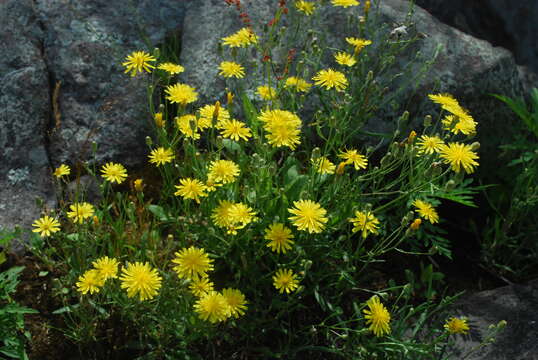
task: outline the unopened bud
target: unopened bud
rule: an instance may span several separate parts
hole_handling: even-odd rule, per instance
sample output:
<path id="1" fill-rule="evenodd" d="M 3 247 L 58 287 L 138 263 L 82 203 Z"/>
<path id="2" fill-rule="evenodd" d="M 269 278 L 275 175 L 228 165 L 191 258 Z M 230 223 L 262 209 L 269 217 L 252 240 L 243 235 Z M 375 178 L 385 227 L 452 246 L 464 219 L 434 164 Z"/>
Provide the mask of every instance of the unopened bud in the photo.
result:
<path id="1" fill-rule="evenodd" d="M 163 128 L 165 124 L 165 122 L 163 119 L 163 114 L 160 112 L 156 112 L 154 116 L 155 125 L 159 128 Z"/>
<path id="2" fill-rule="evenodd" d="M 450 191 L 454 189 L 456 185 L 456 182 L 453 180 L 449 180 L 445 185 L 445 189 L 446 191 Z"/>
<path id="3" fill-rule="evenodd" d="M 404 112 L 400 118 L 401 121 L 406 122 L 409 118 L 410 113 L 408 111 L 404 111 Z"/>
<path id="4" fill-rule="evenodd" d="M 135 191 L 140 192 L 142 192 L 144 187 L 143 179 L 139 179 L 141 178 L 134 180 L 134 187 Z"/>
<path id="5" fill-rule="evenodd" d="M 413 221 L 414 222 L 410 225 L 410 229 L 416 231 L 419 229 L 422 222 L 423 221 L 419 218 L 418 218 Z"/>
<path id="6" fill-rule="evenodd" d="M 152 146 L 153 144 L 153 142 L 151 138 L 152 137 L 146 136 L 145 141 L 148 146 Z"/>
<path id="7" fill-rule="evenodd" d="M 216 100 L 215 107 L 213 114 L 213 119 L 217 119 L 219 115 L 220 106 L 220 102 Z"/>
<path id="8" fill-rule="evenodd" d="M 471 150 L 473 151 L 477 151 L 480 147 L 480 143 L 478 142 L 473 142 L 471 145 Z"/>
<path id="9" fill-rule="evenodd" d="M 424 119 L 424 127 L 428 127 L 432 125 L 432 116 L 430 115 L 426 115 Z"/>
<path id="10" fill-rule="evenodd" d="M 342 175 L 344 173 L 344 169 L 346 164 L 346 162 L 340 162 L 335 172 L 338 175 Z"/>
<path id="11" fill-rule="evenodd" d="M 233 104 L 233 100 L 234 96 L 232 92 L 227 92 L 227 105 L 230 106 Z"/>
<path id="12" fill-rule="evenodd" d="M 414 130 L 412 131 L 411 131 L 407 139 L 407 144 L 412 144 L 414 141 L 417 135 L 417 134 Z"/>

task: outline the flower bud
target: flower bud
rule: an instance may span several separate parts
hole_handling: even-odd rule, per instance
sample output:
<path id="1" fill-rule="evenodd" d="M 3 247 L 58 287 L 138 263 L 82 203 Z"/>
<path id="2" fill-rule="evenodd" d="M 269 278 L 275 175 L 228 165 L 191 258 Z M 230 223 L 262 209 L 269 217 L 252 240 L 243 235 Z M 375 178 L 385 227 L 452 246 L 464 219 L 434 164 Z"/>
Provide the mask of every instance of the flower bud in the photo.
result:
<path id="1" fill-rule="evenodd" d="M 478 142 L 473 142 L 471 145 L 471 150 L 473 151 L 477 151 L 480 147 L 480 143 Z"/>
<path id="2" fill-rule="evenodd" d="M 146 135 L 145 141 L 148 146 L 152 146 L 153 144 L 151 137 L 147 136 Z"/>
<path id="3" fill-rule="evenodd" d="M 432 116 L 430 115 L 426 115 L 424 119 L 424 127 L 428 127 L 432 125 Z"/>
<path id="4" fill-rule="evenodd" d="M 419 229 L 422 222 L 423 221 L 419 218 L 418 218 L 413 221 L 414 222 L 410 225 L 410 229 L 416 231 Z"/>

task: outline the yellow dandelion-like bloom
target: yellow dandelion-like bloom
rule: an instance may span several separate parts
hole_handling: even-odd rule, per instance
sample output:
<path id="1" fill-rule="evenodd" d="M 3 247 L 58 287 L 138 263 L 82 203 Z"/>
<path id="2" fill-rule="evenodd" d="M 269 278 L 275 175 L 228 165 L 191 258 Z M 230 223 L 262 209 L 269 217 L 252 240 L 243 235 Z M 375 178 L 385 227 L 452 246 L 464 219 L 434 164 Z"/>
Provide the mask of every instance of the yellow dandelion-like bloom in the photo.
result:
<path id="1" fill-rule="evenodd" d="M 245 74 L 243 66 L 237 63 L 228 61 L 224 61 L 220 63 L 219 68 L 221 70 L 218 75 L 221 75 L 227 78 L 232 77 L 239 78 L 243 78 Z"/>
<path id="2" fill-rule="evenodd" d="M 257 35 L 249 28 L 246 27 L 241 29 L 235 33 L 227 37 L 222 38 L 224 45 L 231 47 L 246 47 L 252 44 L 256 44 L 258 39 Z"/>
<path id="3" fill-rule="evenodd" d="M 116 163 L 109 162 L 103 166 L 101 170 L 102 174 L 102 177 L 111 182 L 115 182 L 119 184 L 123 182 L 127 177 L 127 172 L 123 165 Z"/>
<path id="4" fill-rule="evenodd" d="M 353 225 L 352 233 L 361 231 L 363 239 L 364 238 L 368 237 L 368 233 L 377 234 L 378 230 L 379 220 L 369 211 L 364 212 L 360 211 L 355 211 L 355 218 L 350 218 L 349 220 Z"/>
<path id="5" fill-rule="evenodd" d="M 167 63 L 160 64 L 157 68 L 165 71 L 173 75 L 176 74 L 178 74 L 184 72 L 184 67 L 178 64 L 176 64 L 169 62 L 165 62 Z"/>
<path id="6" fill-rule="evenodd" d="M 241 122 L 234 119 L 230 120 L 224 121 L 218 125 L 221 131 L 221 135 L 225 138 L 229 138 L 235 141 L 239 141 L 240 139 L 247 140 L 251 137 L 251 130 L 242 122 Z"/>
<path id="7" fill-rule="evenodd" d="M 206 191 L 209 192 L 216 191 L 217 187 L 219 187 L 223 185 L 217 182 L 213 179 L 209 177 L 208 178 L 205 183 L 206 187 Z"/>
<path id="8" fill-rule="evenodd" d="M 61 178 L 59 177 L 70 175 L 71 170 L 69 166 L 65 164 L 61 164 L 59 167 L 54 170 L 53 175 L 58 178 Z"/>
<path id="9" fill-rule="evenodd" d="M 265 234 L 264 238 L 270 242 L 266 246 L 271 248 L 272 251 L 279 253 L 286 253 L 286 251 L 291 249 L 294 242 L 293 240 L 294 236 L 291 230 L 284 225 L 280 223 L 275 223 L 271 225 L 265 230 Z"/>
<path id="10" fill-rule="evenodd" d="M 40 233 L 40 237 L 47 237 L 56 232 L 60 230 L 60 223 L 54 218 L 53 218 L 46 215 L 34 221 L 32 226 L 36 228 L 31 231 Z"/>
<path id="11" fill-rule="evenodd" d="M 209 104 L 199 109 L 200 121 L 204 119 L 204 126 L 207 122 L 208 127 L 213 125 L 214 121 L 215 113 L 217 112 L 216 119 L 216 126 L 219 127 L 221 123 L 225 122 L 231 118 L 228 110 L 219 105 L 218 108 L 218 112 L 216 110 L 218 106 Z"/>
<path id="12" fill-rule="evenodd" d="M 268 143 L 276 147 L 285 146 L 289 146 L 293 151 L 300 142 L 300 134 L 301 120 L 297 115 L 288 111 L 275 109 L 277 110 L 270 110 L 262 111 L 258 118 L 258 119 L 264 123 L 264 129 L 267 133 L 266 135 Z"/>
<path id="13" fill-rule="evenodd" d="M 314 159 L 311 160 L 318 173 L 323 174 L 334 174 L 336 166 L 326 157 L 322 156 L 320 158 Z"/>
<path id="14" fill-rule="evenodd" d="M 360 53 L 363 48 L 367 46 L 372 44 L 372 41 L 370 40 L 352 37 L 347 37 L 345 41 L 354 47 L 354 52 L 356 55 Z"/>
<path id="15" fill-rule="evenodd" d="M 78 281 L 76 284 L 78 291 L 83 294 L 87 294 L 88 292 L 91 294 L 100 292 L 100 287 L 103 287 L 104 281 L 97 270 L 93 269 L 85 272 L 83 275 L 79 276 Z"/>
<path id="16" fill-rule="evenodd" d="M 241 172 L 239 166 L 230 160 L 215 160 L 217 161 L 212 161 L 209 165 L 208 177 L 217 182 L 221 182 L 224 184 L 234 182 Z"/>
<path id="17" fill-rule="evenodd" d="M 199 314 L 199 317 L 203 320 L 208 320 L 212 323 L 223 321 L 227 319 L 229 311 L 229 307 L 225 297 L 221 294 L 215 291 L 209 291 L 197 300 L 194 306 L 195 311 Z"/>
<path id="18" fill-rule="evenodd" d="M 151 151 L 149 156 L 150 162 L 156 164 L 156 166 L 165 165 L 163 164 L 168 163 L 172 161 L 175 157 L 173 153 L 172 149 L 161 147 L 158 148 Z"/>
<path id="19" fill-rule="evenodd" d="M 367 319 L 366 324 L 370 324 L 369 329 L 371 331 L 378 337 L 391 333 L 390 324 L 391 317 L 389 311 L 385 307 L 380 301 L 377 295 L 375 295 L 366 302 L 368 309 L 363 309 L 365 319 Z"/>
<path id="20" fill-rule="evenodd" d="M 287 78 L 285 83 L 285 87 L 293 89 L 298 92 L 307 92 L 311 89 L 312 84 L 308 82 L 303 79 L 295 77 L 291 77 Z"/>
<path id="21" fill-rule="evenodd" d="M 343 73 L 334 70 L 330 69 L 321 70 L 311 79 L 314 80 L 316 85 L 323 87 L 327 90 L 334 88 L 338 91 L 343 91 L 347 87 L 348 83 L 347 79 Z"/>
<path id="22" fill-rule="evenodd" d="M 279 269 L 273 277 L 273 283 L 276 289 L 278 289 L 280 293 L 286 292 L 288 294 L 298 288 L 298 284 L 299 282 L 296 277 L 292 270 L 286 269 Z"/>
<path id="23" fill-rule="evenodd" d="M 123 72 L 126 73 L 131 72 L 131 76 L 137 75 L 137 73 L 145 71 L 147 72 L 151 72 L 151 69 L 156 68 L 148 62 L 157 61 L 154 57 L 144 51 L 137 51 L 132 53 L 126 57 L 126 61 L 122 65 L 127 69 Z"/>
<path id="24" fill-rule="evenodd" d="M 141 301 L 142 301 L 154 298 L 157 294 L 161 286 L 162 279 L 159 275 L 157 269 L 152 269 L 149 263 L 143 263 L 139 262 L 131 263 L 127 262 L 126 266 L 122 270 L 122 274 L 120 277 L 121 287 L 127 290 L 128 297 L 132 297 L 138 294 Z"/>
<path id="25" fill-rule="evenodd" d="M 207 196 L 205 184 L 201 181 L 197 179 L 187 178 L 180 179 L 180 185 L 174 185 L 177 190 L 174 194 L 176 196 L 181 196 L 185 199 L 192 199 L 199 203 L 200 203 L 200 197 L 204 197 Z"/>
<path id="26" fill-rule="evenodd" d="M 230 208 L 235 204 L 227 200 L 220 200 L 218 206 L 214 209 L 213 209 L 211 217 L 216 225 L 222 227 L 229 227 L 231 223 L 231 218 L 230 220 L 229 212 Z"/>
<path id="27" fill-rule="evenodd" d="M 192 294 L 198 297 L 202 297 L 203 296 L 209 292 L 214 290 L 214 286 L 213 282 L 210 281 L 208 277 L 202 277 L 194 276 L 189 286 L 189 290 L 190 290 Z"/>
<path id="28" fill-rule="evenodd" d="M 198 94 L 193 87 L 186 84 L 177 83 L 177 84 L 166 86 L 165 93 L 167 94 L 166 99 L 173 103 L 177 103 L 181 105 L 185 105 L 194 102 L 198 99 Z"/>
<path id="29" fill-rule="evenodd" d="M 117 260 L 113 258 L 109 258 L 107 255 L 98 259 L 92 263 L 93 266 L 103 280 L 106 280 L 110 278 L 117 278 L 118 266 L 119 265 Z"/>
<path id="30" fill-rule="evenodd" d="M 455 134 L 461 133 L 465 135 L 471 135 L 476 133 L 476 126 L 477 124 L 471 116 L 465 110 L 461 109 L 457 109 L 458 115 L 448 115 L 442 119 L 442 124 L 444 125 L 444 129 L 449 131 Z"/>
<path id="31" fill-rule="evenodd" d="M 200 135 L 199 131 L 202 131 L 210 126 L 208 119 L 202 118 L 198 119 L 195 115 L 191 114 L 187 114 L 182 116 L 175 118 L 176 125 L 182 134 L 188 138 L 199 139 Z"/>
<path id="32" fill-rule="evenodd" d="M 428 97 L 431 100 L 435 103 L 439 104 L 445 110 L 451 111 L 449 110 L 454 109 L 455 109 L 460 107 L 459 103 L 451 94 L 445 93 L 443 94 L 429 94 Z"/>
<path id="33" fill-rule="evenodd" d="M 71 211 L 67 212 L 67 216 L 75 222 L 82 223 L 86 219 L 92 217 L 94 214 L 94 207 L 90 204 L 86 202 L 81 203 L 75 203 L 69 206 Z"/>
<path id="34" fill-rule="evenodd" d="M 339 52 L 334 55 L 335 59 L 338 64 L 343 65 L 350 67 L 356 64 L 356 59 L 351 55 L 347 53 L 343 52 Z"/>
<path id="35" fill-rule="evenodd" d="M 297 9 L 299 11 L 303 13 L 308 16 L 312 15 L 315 9 L 315 5 L 314 3 L 302 0 L 300 0 L 295 2 L 295 6 Z"/>
<path id="36" fill-rule="evenodd" d="M 462 318 L 450 317 L 452 318 L 448 319 L 444 325 L 444 328 L 451 334 L 467 334 L 470 329 L 466 318 Z"/>
<path id="37" fill-rule="evenodd" d="M 247 301 L 246 300 L 244 294 L 242 294 L 240 290 L 230 288 L 222 289 L 222 294 L 226 300 L 228 307 L 228 316 L 237 318 L 245 313 Z"/>
<path id="38" fill-rule="evenodd" d="M 262 85 L 257 88 L 257 92 L 262 99 L 267 100 L 271 100 L 275 99 L 277 94 L 276 90 L 272 87 L 266 85 Z"/>
<path id="39" fill-rule="evenodd" d="M 462 167 L 467 174 L 474 173 L 474 167 L 479 165 L 476 159 L 478 159 L 478 155 L 472 150 L 472 146 L 470 145 L 459 143 L 450 143 L 447 145 L 443 145 L 440 150 L 440 157 L 444 159 L 444 163 L 450 164 L 452 170 L 459 173 Z"/>
<path id="40" fill-rule="evenodd" d="M 176 257 L 171 262 L 177 265 L 172 268 L 177 273 L 180 278 L 184 278 L 192 280 L 196 277 L 206 277 L 208 271 L 213 271 L 213 261 L 204 250 L 203 248 L 198 248 L 191 246 L 192 247 L 182 249 L 178 252 L 174 253 Z"/>
<path id="41" fill-rule="evenodd" d="M 352 6 L 358 6 L 360 3 L 356 0 L 331 0 L 331 2 L 333 5 L 334 6 L 338 6 L 346 8 Z"/>
<path id="42" fill-rule="evenodd" d="M 165 119 L 163 119 L 163 115 L 162 112 L 158 112 L 154 114 L 154 120 L 155 124 L 158 128 L 162 128 L 164 127 L 166 123 Z"/>
<path id="43" fill-rule="evenodd" d="M 293 206 L 296 208 L 289 208 L 287 211 L 294 215 L 288 218 L 299 230 L 305 230 L 311 233 L 319 233 L 323 230 L 328 219 L 326 216 L 326 210 L 317 203 L 310 200 L 300 200 L 298 201 L 294 201 Z"/>
<path id="44" fill-rule="evenodd" d="M 239 203 L 232 204 L 228 210 L 228 218 L 230 223 L 236 228 L 242 228 L 256 219 L 256 212 L 251 208 L 245 204 L 239 202 Z M 238 223 L 242 225 L 240 227 L 236 227 Z"/>
<path id="45" fill-rule="evenodd" d="M 431 154 L 438 153 L 441 149 L 444 144 L 444 141 L 437 136 L 433 136 L 423 135 L 419 138 L 417 144 L 419 148 L 419 153 L 422 154 Z"/>
<path id="46" fill-rule="evenodd" d="M 353 164 L 356 171 L 357 170 L 362 169 L 366 169 L 368 163 L 368 159 L 363 155 L 359 153 L 356 149 L 351 149 L 342 152 L 337 156 L 345 160 L 344 164 Z"/>
<path id="47" fill-rule="evenodd" d="M 422 217 L 426 219 L 431 223 L 433 224 L 438 222 L 439 218 L 438 214 L 436 210 L 431 204 L 421 200 L 417 199 L 411 204 L 417 208 L 416 212 Z"/>

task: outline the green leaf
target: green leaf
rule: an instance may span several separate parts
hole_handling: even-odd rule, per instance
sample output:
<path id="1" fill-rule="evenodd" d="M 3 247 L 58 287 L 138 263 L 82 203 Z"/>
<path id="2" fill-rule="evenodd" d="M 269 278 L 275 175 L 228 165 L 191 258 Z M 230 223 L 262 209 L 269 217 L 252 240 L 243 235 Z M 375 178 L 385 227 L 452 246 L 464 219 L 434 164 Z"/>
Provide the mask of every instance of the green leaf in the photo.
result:
<path id="1" fill-rule="evenodd" d="M 170 221 L 171 220 L 170 216 L 166 214 L 164 208 L 160 206 L 152 204 L 150 205 L 148 205 L 148 210 L 156 217 L 161 221 L 164 222 Z"/>

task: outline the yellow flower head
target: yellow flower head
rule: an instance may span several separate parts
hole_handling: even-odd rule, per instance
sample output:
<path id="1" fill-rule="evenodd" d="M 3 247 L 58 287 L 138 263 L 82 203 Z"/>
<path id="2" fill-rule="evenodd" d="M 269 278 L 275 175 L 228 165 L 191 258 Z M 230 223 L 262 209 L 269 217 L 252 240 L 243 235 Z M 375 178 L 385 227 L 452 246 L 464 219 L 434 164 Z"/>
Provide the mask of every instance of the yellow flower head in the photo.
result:
<path id="1" fill-rule="evenodd" d="M 272 251 L 279 253 L 286 253 L 286 251 L 291 249 L 294 242 L 293 240 L 294 236 L 289 228 L 280 223 L 275 223 L 265 230 L 265 234 L 264 238 L 270 242 L 266 246 L 271 248 Z"/>
<path id="2" fill-rule="evenodd" d="M 119 265 L 117 260 L 113 258 L 109 258 L 107 255 L 98 259 L 92 263 L 93 267 L 97 271 L 99 275 L 104 281 L 110 278 L 117 278 L 118 266 Z"/>
<path id="3" fill-rule="evenodd" d="M 218 113 L 216 115 L 216 119 L 214 119 L 216 111 L 217 105 L 208 104 L 203 107 L 199 109 L 200 122 L 201 120 L 205 120 L 204 124 L 208 123 L 208 127 L 215 125 L 214 124 L 214 120 L 216 121 L 216 127 L 218 127 L 224 122 L 231 118 L 228 110 L 219 105 Z"/>
<path id="4" fill-rule="evenodd" d="M 340 72 L 329 69 L 320 70 L 311 80 L 314 80 L 316 85 L 323 87 L 327 90 L 334 88 L 339 92 L 344 90 L 347 86 L 348 82 L 344 74 Z"/>
<path id="5" fill-rule="evenodd" d="M 109 162 L 103 166 L 101 170 L 103 178 L 111 182 L 115 182 L 119 184 L 123 182 L 127 177 L 127 172 L 123 165 L 116 163 Z"/>
<path id="6" fill-rule="evenodd" d="M 320 233 L 324 228 L 328 220 L 325 216 L 327 211 L 317 203 L 310 200 L 301 200 L 293 202 L 294 208 L 289 208 L 288 211 L 295 216 L 288 217 L 299 230 L 304 230 L 310 233 Z"/>
<path id="7" fill-rule="evenodd" d="M 466 318 L 462 318 L 450 317 L 452 318 L 448 319 L 444 325 L 444 328 L 451 334 L 467 334 L 469 330 L 470 329 Z"/>
<path id="8" fill-rule="evenodd" d="M 51 235 L 51 233 L 54 233 L 60 230 L 60 223 L 55 219 L 46 215 L 41 218 L 34 221 L 32 225 L 36 228 L 31 231 L 40 233 L 40 237 L 46 237 Z"/>
<path id="9" fill-rule="evenodd" d="M 240 139 L 247 140 L 251 137 L 251 130 L 242 122 L 233 119 L 231 120 L 224 121 L 220 123 L 219 127 L 221 131 L 221 135 L 225 138 L 229 138 L 235 141 L 239 141 Z"/>
<path id="10" fill-rule="evenodd" d="M 177 265 L 172 268 L 177 273 L 180 278 L 184 278 L 192 280 L 196 277 L 206 277 L 208 271 L 213 271 L 213 261 L 204 250 L 203 248 L 198 248 L 191 246 L 192 247 L 182 249 L 178 252 L 174 253 L 176 257 L 171 262 Z"/>
<path id="11" fill-rule="evenodd" d="M 334 174 L 336 166 L 326 157 L 322 156 L 316 159 L 312 159 L 312 162 L 318 173 L 323 174 Z"/>
<path id="12" fill-rule="evenodd" d="M 280 293 L 286 292 L 288 294 L 298 288 L 298 284 L 299 282 L 296 277 L 292 270 L 286 269 L 279 269 L 273 277 L 273 283 L 276 289 L 278 289 Z"/>
<path id="13" fill-rule="evenodd" d="M 417 144 L 419 148 L 419 153 L 422 154 L 431 154 L 438 153 L 441 149 L 444 144 L 444 141 L 437 136 L 433 136 L 423 135 L 419 138 Z"/>
<path id="14" fill-rule="evenodd" d="M 228 218 L 230 223 L 235 226 L 241 224 L 240 228 L 242 228 L 256 219 L 256 212 L 251 208 L 245 204 L 240 202 L 232 205 L 228 210 Z"/>
<path id="15" fill-rule="evenodd" d="M 138 72 L 142 73 L 143 71 L 150 72 L 155 67 L 148 62 L 155 61 L 157 60 L 155 58 L 144 51 L 138 51 L 134 52 L 126 57 L 126 61 L 122 65 L 127 69 L 123 72 L 126 73 L 131 72 L 130 76 L 135 76 Z"/>
<path id="16" fill-rule="evenodd" d="M 241 29 L 235 33 L 227 37 L 222 38 L 223 44 L 233 48 L 234 47 L 246 47 L 252 44 L 256 44 L 258 39 L 256 34 L 249 28 L 246 27 Z"/>
<path id="17" fill-rule="evenodd" d="M 267 133 L 266 136 L 269 143 L 270 144 L 275 147 L 286 146 L 294 150 L 300 142 L 300 135 L 301 119 L 295 114 L 285 110 L 280 110 L 268 110 L 264 111 L 259 115 L 258 119 L 264 123 L 264 129 Z"/>
<path id="18" fill-rule="evenodd" d="M 431 100 L 435 103 L 439 104 L 445 110 L 450 111 L 452 110 L 460 107 L 459 102 L 450 94 L 444 93 L 446 94 L 429 94 L 428 97 Z"/>
<path id="19" fill-rule="evenodd" d="M 158 68 L 159 69 L 163 70 L 173 75 L 176 74 L 178 74 L 184 72 L 184 67 L 178 64 L 175 64 L 170 62 L 166 62 L 159 65 Z"/>
<path id="20" fill-rule="evenodd" d="M 209 170 L 208 177 L 217 182 L 221 182 L 225 184 L 234 182 L 241 172 L 239 166 L 230 160 L 217 160 L 213 161 L 209 164 Z"/>
<path id="21" fill-rule="evenodd" d="M 199 298 L 196 302 L 194 306 L 195 311 L 199 314 L 199 317 L 203 320 L 208 320 L 212 323 L 223 321 L 227 319 L 229 312 L 229 307 L 225 297 L 221 294 L 215 291 L 209 291 Z"/>
<path id="22" fill-rule="evenodd" d="M 221 75 L 227 78 L 232 77 L 239 78 L 243 78 L 245 74 L 243 66 L 237 63 L 228 61 L 224 61 L 220 63 L 219 68 L 221 70 L 218 75 Z"/>
<path id="23" fill-rule="evenodd" d="M 286 88 L 290 88 L 298 92 L 308 92 L 313 84 L 309 83 L 303 79 L 295 77 L 290 77 L 286 79 L 285 86 Z"/>
<path id="24" fill-rule="evenodd" d="M 338 64 L 343 65 L 350 67 L 356 64 L 356 59 L 351 55 L 347 53 L 343 52 L 339 52 L 334 55 L 335 59 Z"/>
<path id="25" fill-rule="evenodd" d="M 166 99 L 173 103 L 177 103 L 181 105 L 185 105 L 193 102 L 198 99 L 198 94 L 193 87 L 185 84 L 177 83 L 177 84 L 166 86 L 165 93 L 167 94 Z"/>
<path id="26" fill-rule="evenodd" d="M 176 196 L 181 196 L 185 199 L 192 199 L 199 203 L 200 203 L 199 197 L 203 197 L 207 196 L 205 184 L 201 181 L 197 179 L 187 178 L 180 179 L 180 185 L 174 185 L 177 190 L 174 194 Z"/>
<path id="27" fill-rule="evenodd" d="M 257 92 L 262 99 L 267 100 L 271 100 L 275 99 L 277 94 L 275 89 L 272 87 L 266 85 L 262 85 L 257 88 Z"/>
<path id="28" fill-rule="evenodd" d="M 61 164 L 58 168 L 57 167 L 53 173 L 53 175 L 58 178 L 59 178 L 63 176 L 66 176 L 70 174 L 71 170 L 69 166 L 64 164 Z"/>
<path id="29" fill-rule="evenodd" d="M 312 2 L 301 0 L 295 2 L 295 6 L 297 9 L 299 11 L 303 13 L 308 16 L 312 15 L 314 11 L 315 7 L 315 4 Z"/>
<path id="30" fill-rule="evenodd" d="M 462 167 L 467 174 L 474 173 L 474 167 L 479 165 L 476 159 L 478 159 L 478 155 L 472 150 L 472 146 L 470 145 L 459 143 L 450 143 L 447 145 L 443 145 L 440 150 L 440 156 L 446 164 L 450 164 L 452 170 L 459 173 Z"/>
<path id="31" fill-rule="evenodd" d="M 229 213 L 231 208 L 234 204 L 234 203 L 227 200 L 221 200 L 218 206 L 214 209 L 213 209 L 211 217 L 216 225 L 222 227 L 229 227 L 232 223 Z"/>
<path id="32" fill-rule="evenodd" d="M 331 0 L 331 2 L 333 5 L 334 6 L 338 6 L 346 8 L 352 6 L 358 6 L 360 3 L 356 0 Z"/>
<path id="33" fill-rule="evenodd" d="M 352 233 L 361 231 L 363 239 L 364 238 L 368 237 L 368 233 L 377 234 L 378 232 L 379 220 L 369 211 L 364 212 L 360 211 L 355 211 L 355 218 L 348 219 L 353 225 Z"/>
<path id="34" fill-rule="evenodd" d="M 244 295 L 239 290 L 230 288 L 222 289 L 222 294 L 226 300 L 228 307 L 228 316 L 237 318 L 241 315 L 244 315 L 247 305 L 246 307 L 247 302 Z"/>
<path id="35" fill-rule="evenodd" d="M 70 210 L 72 211 L 67 212 L 67 216 L 73 220 L 75 222 L 81 223 L 86 219 L 92 217 L 94 213 L 94 207 L 90 204 L 86 202 L 82 202 L 84 203 L 77 203 L 70 205 Z"/>
<path id="36" fill-rule="evenodd" d="M 436 210 L 435 209 L 431 204 L 417 199 L 411 204 L 417 208 L 416 212 L 423 218 L 428 220 L 429 222 L 433 224 L 438 222 L 439 221 L 439 217 Z"/>
<path id="37" fill-rule="evenodd" d="M 120 277 L 121 287 L 127 290 L 128 297 L 132 297 L 138 294 L 141 301 L 142 301 L 154 298 L 157 294 L 161 286 L 162 279 L 159 275 L 157 270 L 150 267 L 149 263 L 143 263 L 139 262 L 131 263 L 127 262 L 126 266 L 122 270 L 122 274 Z"/>
<path id="38" fill-rule="evenodd" d="M 353 46 L 354 46 L 354 51 L 355 55 L 359 54 L 363 48 L 367 46 L 372 44 L 372 42 L 373 41 L 364 39 L 352 37 L 346 37 L 346 42 Z"/>
<path id="39" fill-rule="evenodd" d="M 158 148 L 151 151 L 149 156 L 150 162 L 156 164 L 156 166 L 165 165 L 163 164 L 167 163 L 171 162 L 174 158 L 175 157 L 173 153 L 172 149 L 161 147 Z"/>
<path id="40" fill-rule="evenodd" d="M 189 286 L 189 289 L 194 296 L 201 297 L 203 296 L 207 293 L 214 290 L 214 286 L 213 282 L 210 281 L 208 277 L 202 277 L 194 276 Z"/>
<path id="41" fill-rule="evenodd" d="M 358 152 L 358 151 L 354 149 L 350 149 L 343 152 L 337 156 L 345 160 L 345 164 L 353 164 L 355 169 L 357 170 L 362 169 L 366 169 L 368 163 L 368 159 L 363 155 Z"/>
<path id="42" fill-rule="evenodd" d="M 442 124 L 444 125 L 444 129 L 450 131 L 455 134 L 461 133 L 465 135 L 471 135 L 476 133 L 476 126 L 477 124 L 474 120 L 471 115 L 468 114 L 466 110 L 462 109 L 456 109 L 455 111 L 459 115 L 448 115 L 442 119 Z"/>
<path id="43" fill-rule="evenodd" d="M 104 283 L 104 279 L 100 275 L 98 271 L 94 269 L 85 272 L 83 275 L 79 276 L 78 281 L 76 284 L 78 291 L 83 294 L 87 294 L 88 292 L 91 294 L 100 292 L 100 287 L 102 287 Z"/>
<path id="44" fill-rule="evenodd" d="M 378 296 L 374 295 L 373 297 L 368 300 L 366 304 L 368 308 L 363 310 L 364 316 L 366 320 L 367 318 L 366 325 L 370 324 L 369 329 L 371 331 L 378 337 L 391 333 L 390 324 L 391 317 L 389 311 L 385 307 L 379 300 Z"/>
<path id="45" fill-rule="evenodd" d="M 204 118 L 197 119 L 195 115 L 189 114 L 188 114 L 175 118 L 176 125 L 182 134 L 188 138 L 199 139 L 200 135 L 199 131 L 202 131 L 210 126 L 210 122 Z"/>

